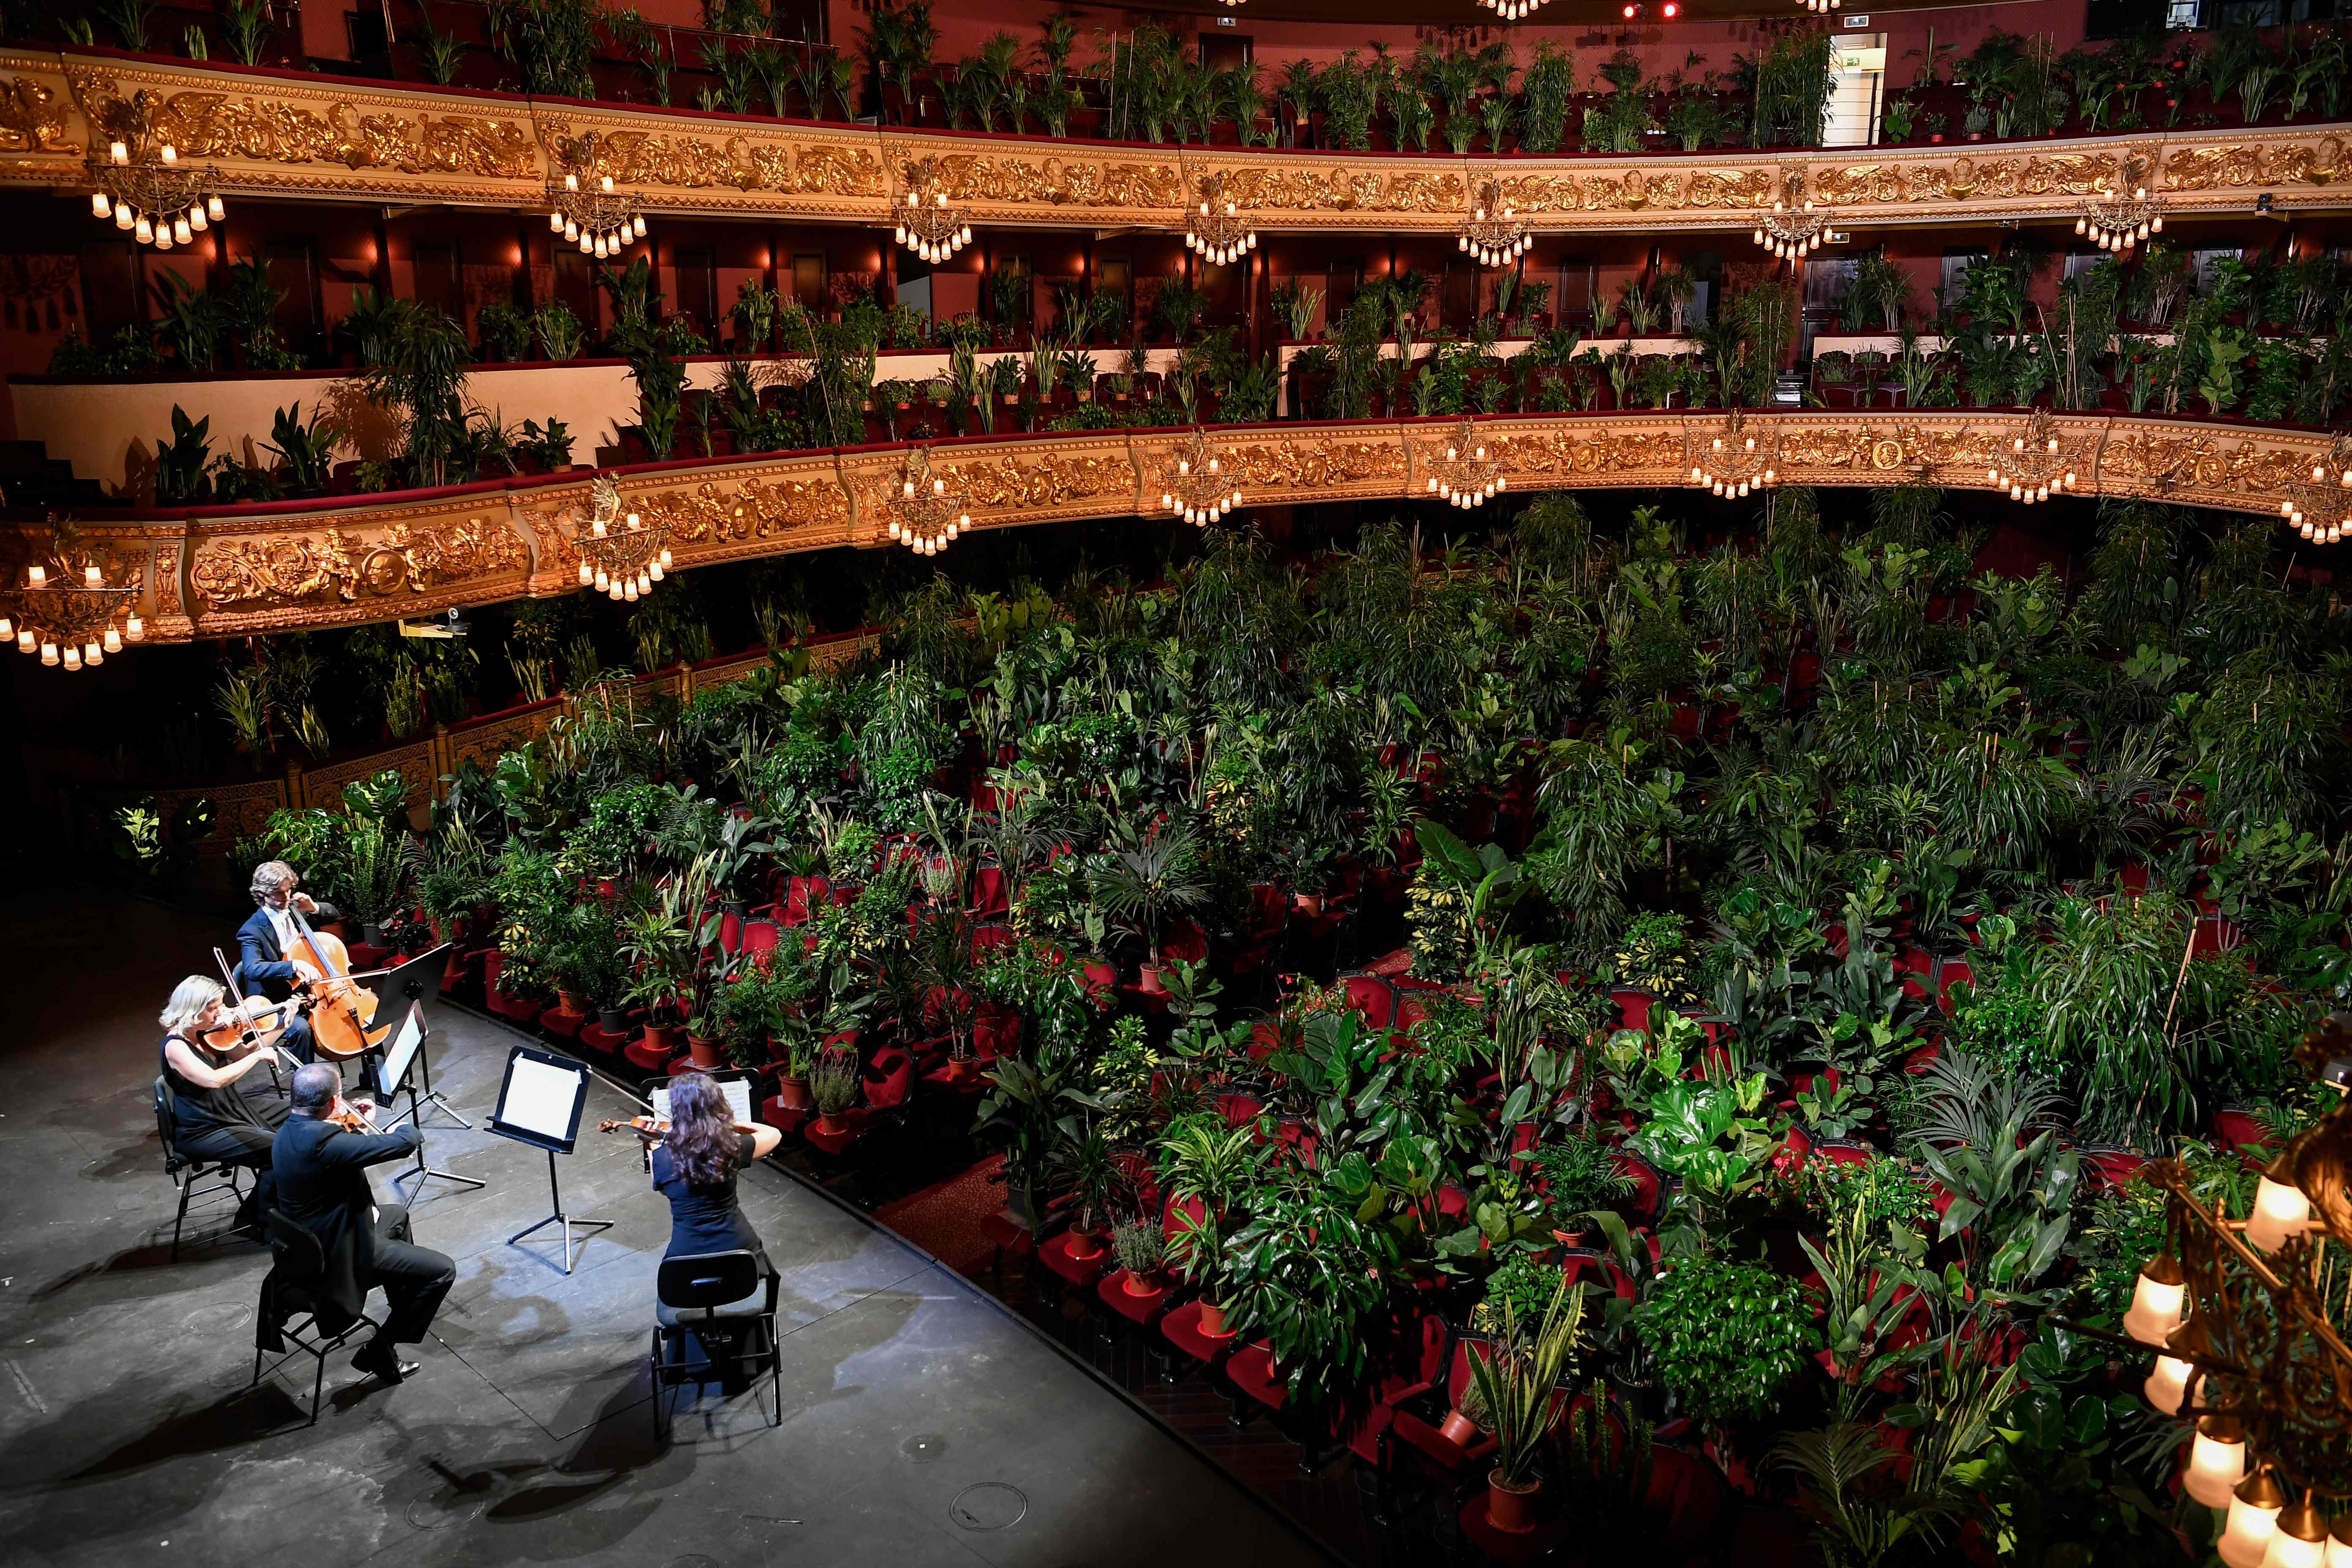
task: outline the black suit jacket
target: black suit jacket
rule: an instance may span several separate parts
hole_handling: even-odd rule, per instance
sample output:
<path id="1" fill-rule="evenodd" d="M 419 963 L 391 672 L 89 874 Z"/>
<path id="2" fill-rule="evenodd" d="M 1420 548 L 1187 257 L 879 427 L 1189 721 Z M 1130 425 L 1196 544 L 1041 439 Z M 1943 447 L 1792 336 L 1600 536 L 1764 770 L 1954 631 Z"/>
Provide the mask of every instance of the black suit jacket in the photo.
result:
<path id="1" fill-rule="evenodd" d="M 279 945 L 276 930 L 267 909 L 258 907 L 238 930 L 237 939 L 241 955 L 237 969 L 241 984 L 247 992 L 262 994 L 271 1001 L 284 1001 L 290 994 L 295 975 L 293 963 L 286 957 Z M 318 915 L 306 917 L 315 921 L 334 918 L 333 906 L 320 901 Z"/>
<path id="2" fill-rule="evenodd" d="M 318 1237 L 326 1266 L 320 1293 L 324 1300 L 352 1317 L 362 1313 L 373 1276 L 373 1259 L 377 1233 L 373 1219 L 374 1196 L 365 1169 L 369 1165 L 405 1156 L 422 1145 L 422 1133 L 412 1124 L 393 1134 L 372 1135 L 350 1132 L 331 1121 L 290 1115 L 275 1136 L 272 1159 L 278 1211 Z"/>

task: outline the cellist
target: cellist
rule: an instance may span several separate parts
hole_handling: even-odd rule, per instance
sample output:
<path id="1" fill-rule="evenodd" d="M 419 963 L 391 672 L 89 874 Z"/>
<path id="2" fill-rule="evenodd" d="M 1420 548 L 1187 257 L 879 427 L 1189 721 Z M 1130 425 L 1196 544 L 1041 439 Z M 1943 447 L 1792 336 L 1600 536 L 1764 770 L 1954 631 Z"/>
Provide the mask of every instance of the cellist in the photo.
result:
<path id="1" fill-rule="evenodd" d="M 241 958 L 236 969 L 242 985 L 273 1001 L 284 1001 L 298 984 L 306 985 L 320 976 L 309 963 L 288 956 L 296 947 L 298 935 L 292 912 L 333 919 L 335 910 L 299 890 L 299 878 L 284 860 L 268 860 L 256 867 L 248 889 L 258 908 L 237 931 Z M 279 1044 L 305 1064 L 316 1058 L 312 1032 L 307 1019 L 291 1020 Z"/>

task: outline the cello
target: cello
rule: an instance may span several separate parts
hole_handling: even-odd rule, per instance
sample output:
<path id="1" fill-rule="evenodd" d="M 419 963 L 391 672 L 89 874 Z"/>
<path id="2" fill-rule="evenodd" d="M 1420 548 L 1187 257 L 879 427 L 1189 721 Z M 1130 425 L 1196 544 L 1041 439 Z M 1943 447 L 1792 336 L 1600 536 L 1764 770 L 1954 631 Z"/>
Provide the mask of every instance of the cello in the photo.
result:
<path id="1" fill-rule="evenodd" d="M 347 949 L 337 936 L 314 932 L 299 910 L 289 904 L 288 912 L 300 935 L 286 957 L 304 959 L 320 976 L 306 983 L 311 1003 L 310 1027 L 319 1051 L 341 1059 L 352 1058 L 377 1046 L 391 1033 L 392 1025 L 374 1026 L 379 1002 L 374 993 L 357 984 L 352 973 Z"/>

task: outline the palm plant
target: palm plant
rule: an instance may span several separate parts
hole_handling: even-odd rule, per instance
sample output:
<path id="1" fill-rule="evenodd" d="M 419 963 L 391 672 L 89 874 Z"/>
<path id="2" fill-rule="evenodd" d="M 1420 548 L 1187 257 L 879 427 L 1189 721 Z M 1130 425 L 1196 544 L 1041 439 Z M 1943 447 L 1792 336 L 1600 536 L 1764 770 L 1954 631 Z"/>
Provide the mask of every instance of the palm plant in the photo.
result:
<path id="1" fill-rule="evenodd" d="M 1106 912 L 1124 920 L 1147 942 L 1149 968 L 1156 973 L 1160 963 L 1160 944 L 1164 921 L 1171 915 L 1203 907 L 1209 901 L 1210 889 L 1197 833 L 1188 826 L 1164 825 L 1115 850 L 1095 875 L 1091 893 Z"/>

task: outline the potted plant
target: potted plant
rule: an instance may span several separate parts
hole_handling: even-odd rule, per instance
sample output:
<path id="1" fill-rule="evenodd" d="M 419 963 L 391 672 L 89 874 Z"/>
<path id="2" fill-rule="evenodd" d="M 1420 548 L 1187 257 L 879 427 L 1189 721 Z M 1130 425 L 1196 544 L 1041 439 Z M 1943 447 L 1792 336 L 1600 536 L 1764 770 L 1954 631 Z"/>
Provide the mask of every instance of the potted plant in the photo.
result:
<path id="1" fill-rule="evenodd" d="M 834 1046 L 820 1052 L 809 1082 L 816 1112 L 816 1129 L 831 1136 L 849 1131 L 842 1118 L 856 1103 L 861 1089 L 858 1056 L 854 1049 Z"/>
<path id="2" fill-rule="evenodd" d="M 1202 1302 L 1200 1331 L 1210 1338 L 1227 1338 L 1221 1291 L 1236 1210 L 1274 1151 L 1271 1142 L 1260 1139 L 1255 1122 L 1230 1128 L 1218 1117 L 1207 1114 L 1177 1119 L 1160 1137 L 1155 1148 L 1156 1167 L 1174 1209 L 1176 1226 L 1165 1258 L 1198 1292 Z"/>
<path id="3" fill-rule="evenodd" d="M 1050 1166 L 1052 1182 L 1069 1200 L 1073 1215 L 1067 1250 L 1074 1259 L 1089 1259 L 1101 1257 L 1113 1226 L 1113 1215 L 1133 1198 L 1133 1182 L 1126 1167 L 1118 1159 L 1110 1140 L 1099 1127 L 1083 1128 L 1073 1122 L 1065 1124 Z"/>
<path id="4" fill-rule="evenodd" d="M 1539 1321 L 1530 1326 L 1520 1320 L 1517 1304 L 1507 1298 L 1501 1305 L 1499 1331 L 1486 1354 L 1469 1356 L 1470 1375 L 1487 1411 L 1488 1430 L 1495 1440 L 1495 1466 L 1489 1476 L 1488 1522 L 1498 1530 L 1519 1534 L 1532 1528 L 1531 1505 L 1540 1485 L 1535 1471 L 1539 1445 L 1559 1418 L 1562 1405 L 1552 1397 L 1580 1333 L 1583 1297 L 1560 1275 Z"/>
<path id="5" fill-rule="evenodd" d="M 1591 1211 L 1612 1208 L 1633 1193 L 1636 1184 L 1619 1168 L 1614 1151 L 1599 1137 L 1588 1122 L 1565 1140 L 1538 1146 L 1534 1160 L 1542 1183 L 1554 1237 L 1572 1247 L 1581 1240 Z"/>
<path id="6" fill-rule="evenodd" d="M 1475 1377 L 1465 1385 L 1458 1405 L 1450 1409 L 1438 1428 L 1440 1435 L 1459 1447 L 1468 1449 L 1477 1435 L 1491 1432 L 1492 1418 L 1479 1384 Z"/>
<path id="7" fill-rule="evenodd" d="M 622 992 L 623 1005 L 644 1008 L 646 1023 L 646 1047 L 649 1052 L 672 1052 L 688 1007 L 686 1002 L 706 943 L 717 935 L 718 915 L 708 912 L 713 856 L 704 855 L 665 880 L 650 902 L 629 911 L 624 918 L 621 953 L 631 971 Z M 715 1055 L 708 1066 L 719 1066 Z"/>
<path id="8" fill-rule="evenodd" d="M 1165 1291 L 1157 1275 L 1166 1258 L 1167 1240 L 1163 1226 L 1147 1218 L 1116 1226 L 1112 1235 L 1112 1247 L 1124 1273 L 1120 1288 L 1131 1297 L 1150 1297 Z"/>
<path id="9" fill-rule="evenodd" d="M 1189 827 L 1168 823 L 1148 831 L 1114 853 L 1094 876 L 1094 897 L 1108 913 L 1120 917 L 1145 941 L 1149 955 L 1141 969 L 1141 989 L 1150 994 L 1160 990 L 1161 924 L 1170 914 L 1203 906 L 1211 897 L 1207 876 L 1200 858 L 1198 836 Z"/>
<path id="10" fill-rule="evenodd" d="M 345 844 L 344 887 L 352 916 L 360 921 L 362 943 L 373 947 L 383 946 L 383 924 L 398 908 L 415 862 L 415 849 L 407 834 L 372 818 L 354 816 Z"/>
<path id="11" fill-rule="evenodd" d="M 1035 1193 L 1049 1178 L 1055 1150 L 1066 1134 L 1064 1124 L 1084 1107 L 1083 1064 L 1074 1052 L 1052 1052 L 1033 1059 L 1024 1055 L 998 1058 L 988 1070 L 992 1090 L 982 1098 L 974 1124 L 975 1132 L 1000 1146 L 1010 1209 L 1016 1222 L 1034 1231 L 1039 1218 Z"/>

